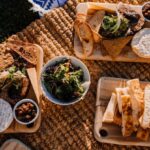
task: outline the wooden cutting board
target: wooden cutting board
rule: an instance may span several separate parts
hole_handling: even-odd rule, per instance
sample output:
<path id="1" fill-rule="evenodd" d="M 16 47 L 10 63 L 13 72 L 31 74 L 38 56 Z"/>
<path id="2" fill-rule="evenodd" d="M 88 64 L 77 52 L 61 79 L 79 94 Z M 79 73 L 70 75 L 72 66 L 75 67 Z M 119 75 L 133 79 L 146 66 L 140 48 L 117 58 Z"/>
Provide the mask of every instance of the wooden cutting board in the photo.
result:
<path id="1" fill-rule="evenodd" d="M 32 80 L 29 91 L 26 98 L 32 99 L 36 101 L 40 109 L 40 100 L 41 92 L 39 84 L 41 70 L 43 65 L 43 50 L 40 46 L 36 44 L 28 43 L 29 44 L 36 47 L 37 51 L 37 63 L 35 68 L 31 68 L 27 70 L 28 75 L 30 80 Z M 31 133 L 35 132 L 39 129 L 41 122 L 41 113 L 40 113 L 38 118 L 34 123 L 33 127 L 28 128 L 27 126 L 23 125 L 20 124 L 15 121 L 15 118 L 12 123 L 7 130 L 6 130 L 2 133 Z"/>
<path id="2" fill-rule="evenodd" d="M 150 59 L 142 58 L 138 56 L 133 52 L 131 47 L 130 45 L 125 47 L 122 51 L 120 55 L 115 58 L 113 58 L 105 52 L 103 51 L 105 51 L 98 43 L 95 49 L 94 48 L 94 53 L 92 55 L 88 56 L 83 55 L 82 45 L 77 35 L 75 33 L 74 40 L 74 49 L 76 56 L 80 58 L 80 59 L 93 60 L 113 61 L 124 62 L 143 62 L 150 63 Z M 116 10 L 116 8 L 117 4 L 109 3 L 102 3 L 89 2 L 85 3 L 81 3 L 76 7 L 77 13 L 78 14 L 83 14 L 87 15 L 87 17 L 91 16 L 95 12 L 98 10 L 100 10 L 101 6 L 106 8 L 107 9 L 112 8 L 110 9 Z M 134 8 L 141 13 L 142 13 L 141 8 L 143 6 L 137 5 L 129 5 Z M 150 28 L 150 23 L 146 22 L 145 25 L 145 27 Z"/>
<path id="3" fill-rule="evenodd" d="M 104 123 L 102 123 L 102 120 L 104 113 L 106 109 L 111 96 L 112 92 L 114 92 L 115 88 L 120 86 L 124 82 L 128 80 L 126 79 L 109 77 L 103 77 L 99 79 L 97 90 L 96 109 L 95 119 L 94 128 L 94 135 L 97 140 L 98 141 L 102 143 L 106 143 L 122 145 L 139 146 L 146 146 L 150 147 L 150 136 L 147 141 L 142 141 L 136 138 L 136 134 L 134 134 L 129 137 L 123 137 L 121 131 L 121 127 L 118 126 L 114 124 Z M 144 89 L 144 87 L 148 84 L 150 84 L 150 82 L 140 82 L 141 88 Z M 105 131 L 106 134 L 104 134 Z M 103 132 L 103 135 L 102 133 Z"/>

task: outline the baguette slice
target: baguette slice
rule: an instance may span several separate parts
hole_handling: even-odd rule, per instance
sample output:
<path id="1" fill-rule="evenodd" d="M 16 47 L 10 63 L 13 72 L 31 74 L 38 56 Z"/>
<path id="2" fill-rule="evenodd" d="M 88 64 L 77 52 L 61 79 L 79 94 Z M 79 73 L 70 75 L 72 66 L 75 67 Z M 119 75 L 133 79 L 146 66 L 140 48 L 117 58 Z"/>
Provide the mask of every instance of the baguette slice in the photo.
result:
<path id="1" fill-rule="evenodd" d="M 130 136 L 132 134 L 133 130 L 133 123 L 132 110 L 131 97 L 128 95 L 123 95 L 121 96 L 122 100 L 122 135 L 126 137 L 126 136 Z"/>
<path id="2" fill-rule="evenodd" d="M 117 101 L 118 105 L 119 112 L 122 113 L 122 103 L 121 96 L 124 95 L 128 95 L 128 88 L 116 88 Z"/>
<path id="3" fill-rule="evenodd" d="M 94 47 L 94 42 L 93 33 L 91 27 L 85 22 L 80 22 L 78 25 L 78 29 L 77 33 L 80 35 L 78 35 L 82 44 L 83 50 L 83 52 L 85 56 L 89 56 L 93 53 Z"/>
<path id="4" fill-rule="evenodd" d="M 142 116 L 139 121 L 140 121 L 140 124 L 142 128 L 147 129 L 145 128 L 150 128 L 150 85 L 148 85 L 145 87 L 144 94 L 144 112 Z"/>
<path id="5" fill-rule="evenodd" d="M 138 79 L 135 79 L 127 81 L 127 85 L 129 89 L 129 94 L 131 97 L 132 109 L 133 123 L 134 129 L 136 132 L 139 126 L 139 119 L 143 112 L 144 106 L 144 95 L 143 91 L 140 86 L 140 83 Z"/>
<path id="6" fill-rule="evenodd" d="M 114 120 L 115 109 L 117 104 L 116 96 L 115 92 L 114 94 L 113 92 L 109 102 L 104 114 L 102 122 L 108 123 L 112 123 Z"/>

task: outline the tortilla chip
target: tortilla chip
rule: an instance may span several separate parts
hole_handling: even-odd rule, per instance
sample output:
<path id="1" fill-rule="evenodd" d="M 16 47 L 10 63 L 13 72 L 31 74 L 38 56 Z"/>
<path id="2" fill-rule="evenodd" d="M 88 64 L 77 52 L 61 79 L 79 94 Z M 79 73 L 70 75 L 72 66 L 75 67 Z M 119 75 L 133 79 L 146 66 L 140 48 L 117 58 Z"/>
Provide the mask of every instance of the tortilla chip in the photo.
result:
<path id="1" fill-rule="evenodd" d="M 105 15 L 105 11 L 104 10 L 100 10 L 98 11 L 89 19 L 88 23 L 92 29 L 96 32 L 98 32 L 103 21 L 104 15 Z"/>
<path id="2" fill-rule="evenodd" d="M 128 36 L 126 37 L 122 37 L 114 39 L 104 40 L 102 42 L 106 50 L 109 54 L 110 56 L 115 57 L 119 55 L 124 47 L 127 45 L 132 38 L 132 36 Z"/>

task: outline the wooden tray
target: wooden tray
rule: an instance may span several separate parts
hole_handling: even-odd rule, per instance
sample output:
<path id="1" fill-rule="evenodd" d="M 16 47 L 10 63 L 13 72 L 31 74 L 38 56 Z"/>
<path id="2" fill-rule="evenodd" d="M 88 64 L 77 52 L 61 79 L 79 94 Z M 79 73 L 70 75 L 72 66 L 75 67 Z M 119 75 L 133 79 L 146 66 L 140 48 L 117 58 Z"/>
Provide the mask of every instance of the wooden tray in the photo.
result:
<path id="1" fill-rule="evenodd" d="M 38 85 L 39 85 L 40 74 L 43 64 L 43 49 L 39 46 L 35 44 L 34 44 L 37 48 L 37 60 L 38 64 L 37 62 L 36 68 L 32 68 L 27 71 L 28 73 L 28 75 L 30 79 L 31 83 L 30 87 L 29 92 L 26 98 L 30 98 L 34 100 L 35 100 L 38 104 L 40 108 L 40 97 L 41 93 L 40 89 Z M 38 118 L 35 122 L 33 127 L 29 128 L 23 125 L 19 124 L 14 120 L 13 121 L 9 128 L 2 133 L 32 133 L 37 131 L 40 126 L 41 120 L 41 112 Z M 33 47 L 33 44 L 31 44 L 32 45 Z"/>
<path id="2" fill-rule="evenodd" d="M 106 55 L 103 54 L 103 50 L 99 47 L 95 49 L 93 55 L 87 57 L 83 55 L 83 53 L 81 43 L 77 35 L 75 33 L 74 40 L 74 49 L 76 56 L 82 59 L 93 60 L 97 60 L 112 61 L 129 62 L 145 62 L 150 63 L 150 59 L 141 58 L 135 54 L 132 50 L 130 46 L 126 46 L 123 51 L 118 57 L 114 58 L 106 54 Z M 115 11 L 116 5 L 117 4 L 109 3 L 102 3 L 89 2 L 85 3 L 82 3 L 78 4 L 77 8 L 77 14 L 81 13 L 87 15 L 87 17 L 90 16 L 96 11 L 100 9 L 99 7 L 102 6 L 108 8 L 114 9 Z M 137 5 L 138 6 L 132 5 L 129 6 L 136 8 L 140 13 L 142 13 L 141 8 L 141 6 Z M 150 23 L 146 22 L 144 26 L 150 28 Z"/>
<path id="3" fill-rule="evenodd" d="M 104 123 L 102 123 L 102 118 L 109 101 L 112 93 L 115 89 L 117 87 L 119 87 L 121 82 L 127 79 L 116 78 L 104 77 L 100 78 L 100 79 L 98 83 L 97 91 L 96 110 L 94 128 L 94 135 L 96 139 L 100 142 L 104 143 L 108 143 L 121 145 L 125 145 L 142 146 L 150 146 L 150 139 L 149 137 L 148 141 L 142 141 L 137 139 L 134 135 L 130 137 L 123 137 L 121 133 L 121 127 L 118 127 L 120 126 Z M 108 132 L 108 135 L 104 137 L 100 135 L 100 130 L 101 130 L 103 129 Z M 141 82 L 142 89 L 143 88 L 144 88 L 146 84 L 150 84 L 149 82 Z"/>

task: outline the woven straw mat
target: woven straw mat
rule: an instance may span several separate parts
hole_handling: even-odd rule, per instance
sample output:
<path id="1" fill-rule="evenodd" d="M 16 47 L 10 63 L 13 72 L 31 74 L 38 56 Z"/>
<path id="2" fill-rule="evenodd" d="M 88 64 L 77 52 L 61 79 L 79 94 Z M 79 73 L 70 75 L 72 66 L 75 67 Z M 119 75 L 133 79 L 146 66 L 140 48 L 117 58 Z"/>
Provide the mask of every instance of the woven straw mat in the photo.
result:
<path id="1" fill-rule="evenodd" d="M 150 81 L 150 75 L 149 71 L 150 66 L 149 64 L 133 63 L 104 62 L 102 61 L 84 61 L 90 71 L 92 81 L 90 89 L 85 98 L 85 99 L 78 103 L 73 105 L 64 107 L 58 106 L 49 102 L 43 98 L 42 103 L 42 121 L 40 129 L 36 133 L 32 134 L 14 134 L 0 135 L 0 145 L 6 140 L 10 138 L 15 138 L 19 139 L 33 149 L 40 150 L 86 150 L 90 149 L 94 150 L 103 149 L 103 150 L 112 149 L 118 150 L 123 149 L 149 149 L 147 148 L 137 147 L 121 146 L 106 144 L 102 144 L 96 141 L 93 134 L 95 110 L 96 93 L 97 83 L 98 79 L 103 76 L 117 77 L 128 78 L 140 78 L 141 80 Z M 75 8 L 78 3 L 74 0 L 69 0 L 62 8 L 58 8 L 53 10 L 40 19 L 33 22 L 22 31 L 10 37 L 11 38 L 27 41 L 38 44 L 43 48 L 44 52 L 44 62 L 46 62 L 50 59 L 56 56 L 63 55 L 74 55 L 73 48 L 73 23 L 75 16 Z M 135 4 L 141 4 L 143 0 L 123 0 L 123 2 Z M 112 1 L 108 0 L 107 2 L 117 2 L 117 0 Z"/>

